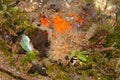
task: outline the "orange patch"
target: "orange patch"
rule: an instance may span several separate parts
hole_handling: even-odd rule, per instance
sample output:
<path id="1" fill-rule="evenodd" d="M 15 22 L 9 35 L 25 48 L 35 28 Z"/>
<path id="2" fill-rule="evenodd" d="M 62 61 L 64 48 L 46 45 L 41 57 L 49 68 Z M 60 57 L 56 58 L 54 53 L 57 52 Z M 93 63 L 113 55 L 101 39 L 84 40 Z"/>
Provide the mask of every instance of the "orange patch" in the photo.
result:
<path id="1" fill-rule="evenodd" d="M 49 25 L 48 18 L 44 16 L 40 17 L 41 26 L 48 27 L 49 27 Z"/>
<path id="2" fill-rule="evenodd" d="M 56 17 L 52 19 L 52 23 L 54 27 L 54 30 L 58 32 L 63 34 L 63 32 L 64 34 L 66 30 L 70 29 L 71 26 L 69 22 L 65 21 L 64 19 L 59 16 L 56 16 Z"/>
<path id="3" fill-rule="evenodd" d="M 83 22 L 83 19 L 82 18 L 78 16 L 74 16 L 75 21 L 79 23 Z"/>

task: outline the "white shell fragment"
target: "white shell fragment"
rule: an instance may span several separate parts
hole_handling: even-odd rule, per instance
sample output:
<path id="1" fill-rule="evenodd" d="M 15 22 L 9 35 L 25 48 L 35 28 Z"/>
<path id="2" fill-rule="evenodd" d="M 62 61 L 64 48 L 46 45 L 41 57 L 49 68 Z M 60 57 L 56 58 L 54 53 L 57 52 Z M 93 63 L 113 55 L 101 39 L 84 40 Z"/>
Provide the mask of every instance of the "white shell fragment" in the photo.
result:
<path id="1" fill-rule="evenodd" d="M 21 40 L 20 44 L 23 49 L 28 52 L 33 50 L 32 45 L 31 45 L 29 37 L 23 34 L 22 36 L 22 40 Z"/>

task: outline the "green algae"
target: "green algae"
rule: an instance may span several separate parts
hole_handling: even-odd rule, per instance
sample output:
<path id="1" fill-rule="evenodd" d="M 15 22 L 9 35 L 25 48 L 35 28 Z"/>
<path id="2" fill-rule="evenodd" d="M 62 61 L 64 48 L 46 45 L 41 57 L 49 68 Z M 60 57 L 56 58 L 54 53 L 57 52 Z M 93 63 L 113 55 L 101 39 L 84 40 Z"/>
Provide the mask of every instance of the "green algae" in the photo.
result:
<path id="1" fill-rule="evenodd" d="M 54 80 L 69 80 L 69 79 L 68 75 L 64 74 L 66 73 L 62 71 L 59 71 L 56 75 Z"/>
<path id="2" fill-rule="evenodd" d="M 6 54 L 10 54 L 10 51 L 6 45 L 6 43 L 2 42 L 0 42 L 0 51 L 4 52 Z"/>
<path id="3" fill-rule="evenodd" d="M 51 63 L 47 63 L 49 64 L 46 64 L 47 72 L 50 76 L 54 71 L 54 67 Z"/>

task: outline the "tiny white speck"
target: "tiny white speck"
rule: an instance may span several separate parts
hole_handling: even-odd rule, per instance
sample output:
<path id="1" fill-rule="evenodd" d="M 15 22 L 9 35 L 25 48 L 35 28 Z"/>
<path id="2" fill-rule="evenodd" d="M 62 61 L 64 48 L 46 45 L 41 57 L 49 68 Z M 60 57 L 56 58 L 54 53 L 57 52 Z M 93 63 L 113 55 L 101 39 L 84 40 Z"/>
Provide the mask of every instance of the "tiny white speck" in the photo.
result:
<path id="1" fill-rule="evenodd" d="M 98 80 L 102 79 L 100 78 L 98 78 Z"/>
<path id="2" fill-rule="evenodd" d="M 32 1 L 34 0 L 30 0 L 30 3 L 34 2 Z"/>

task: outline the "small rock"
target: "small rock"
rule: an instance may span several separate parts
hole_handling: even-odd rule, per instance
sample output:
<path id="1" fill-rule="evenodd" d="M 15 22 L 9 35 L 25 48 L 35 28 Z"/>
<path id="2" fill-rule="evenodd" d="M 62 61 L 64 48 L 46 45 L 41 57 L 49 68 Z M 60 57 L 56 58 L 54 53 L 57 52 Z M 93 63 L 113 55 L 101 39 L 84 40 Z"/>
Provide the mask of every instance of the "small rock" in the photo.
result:
<path id="1" fill-rule="evenodd" d="M 42 69 L 42 67 L 38 65 L 34 64 L 33 65 L 29 71 L 27 72 L 29 73 L 33 73 L 38 72 L 40 75 L 47 76 L 49 75 L 47 74 L 45 69 Z"/>

